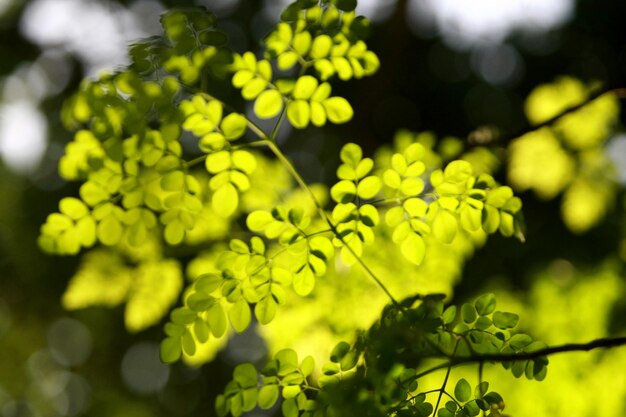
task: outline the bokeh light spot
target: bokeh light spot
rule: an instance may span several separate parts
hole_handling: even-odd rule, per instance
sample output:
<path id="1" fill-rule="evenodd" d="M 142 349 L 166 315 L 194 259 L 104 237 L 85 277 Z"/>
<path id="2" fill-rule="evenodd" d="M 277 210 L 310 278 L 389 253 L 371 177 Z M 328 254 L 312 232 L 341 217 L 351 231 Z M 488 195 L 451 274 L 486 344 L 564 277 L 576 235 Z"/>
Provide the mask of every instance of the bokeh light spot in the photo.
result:
<path id="1" fill-rule="evenodd" d="M 159 357 L 159 347 L 156 343 L 143 342 L 131 346 L 126 353 L 123 358 L 121 366 L 121 372 L 124 383 L 133 391 L 142 394 L 151 394 L 157 392 L 163 388 L 168 381 L 170 372 L 169 367 L 161 363 Z"/>
<path id="2" fill-rule="evenodd" d="M 51 353 L 55 360 L 65 366 L 75 366 L 83 364 L 91 354 L 93 343 L 91 333 L 87 327 L 78 321 L 73 319 L 65 318 L 56 321 L 50 327 L 48 331 L 48 341 Z"/>

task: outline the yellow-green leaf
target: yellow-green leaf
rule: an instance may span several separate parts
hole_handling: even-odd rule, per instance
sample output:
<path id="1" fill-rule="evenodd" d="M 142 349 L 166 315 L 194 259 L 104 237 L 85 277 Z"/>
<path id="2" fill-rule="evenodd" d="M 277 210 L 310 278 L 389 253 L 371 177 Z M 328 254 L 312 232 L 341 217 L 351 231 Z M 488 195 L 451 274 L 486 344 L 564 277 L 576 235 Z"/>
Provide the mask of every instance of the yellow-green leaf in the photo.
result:
<path id="1" fill-rule="evenodd" d="M 455 216 L 451 212 L 442 209 L 438 211 L 433 222 L 432 227 L 433 235 L 440 241 L 447 244 L 451 243 L 456 235 L 458 227 L 457 220 Z"/>
<path id="2" fill-rule="evenodd" d="M 120 240 L 122 236 L 123 230 L 122 226 L 120 222 L 117 218 L 112 215 L 109 215 L 100 222 L 97 227 L 97 234 L 98 238 L 104 245 L 111 246 L 117 244 Z"/>
<path id="3" fill-rule="evenodd" d="M 180 337 L 167 337 L 161 342 L 160 349 L 160 357 L 162 362 L 167 363 L 171 363 L 175 362 L 180 358 L 182 354 Z"/>
<path id="4" fill-rule="evenodd" d="M 310 108 L 309 103 L 303 100 L 297 100 L 289 102 L 287 109 L 287 116 L 292 125 L 296 128 L 301 129 L 305 128 L 308 126 L 310 119 Z"/>
<path id="5" fill-rule="evenodd" d="M 310 99 L 317 88 L 318 87 L 318 83 L 317 79 L 309 75 L 305 75 L 298 78 L 293 89 L 292 94 L 293 98 L 298 100 L 299 99 L 306 100 Z"/>
<path id="6" fill-rule="evenodd" d="M 239 138 L 245 133 L 247 126 L 247 119 L 243 115 L 236 113 L 231 113 L 222 120 L 220 127 L 225 138 L 229 140 L 234 140 Z"/>
<path id="7" fill-rule="evenodd" d="M 272 89 L 268 89 L 260 94 L 256 100 L 254 106 L 254 111 L 257 116 L 262 119 L 266 119 L 274 117 L 279 114 L 283 107 L 283 101 L 282 96 L 279 91 Z"/>
<path id="8" fill-rule="evenodd" d="M 272 296 L 267 296 L 257 303 L 255 307 L 255 315 L 259 322 L 264 325 L 270 323 L 276 315 L 277 305 Z"/>
<path id="9" fill-rule="evenodd" d="M 212 201 L 211 202 L 213 210 L 222 217 L 227 218 L 233 214 L 239 205 L 239 198 L 237 190 L 231 183 L 227 183 L 216 190 L 212 197 Z"/>
<path id="10" fill-rule="evenodd" d="M 228 314 L 230 322 L 234 330 L 239 333 L 243 332 L 247 328 L 250 323 L 251 319 L 251 315 L 250 308 L 247 302 L 241 297 L 230 309 Z"/>
<path id="11" fill-rule="evenodd" d="M 327 99 L 322 102 L 326 110 L 328 119 L 333 123 L 338 124 L 344 123 L 349 121 L 353 116 L 353 110 L 349 102 L 345 98 L 336 96 L 337 97 L 331 97 Z"/>
<path id="12" fill-rule="evenodd" d="M 415 265 L 420 265 L 424 259 L 426 247 L 423 238 L 417 234 L 411 233 L 402 241 L 401 246 L 401 252 L 405 258 Z"/>

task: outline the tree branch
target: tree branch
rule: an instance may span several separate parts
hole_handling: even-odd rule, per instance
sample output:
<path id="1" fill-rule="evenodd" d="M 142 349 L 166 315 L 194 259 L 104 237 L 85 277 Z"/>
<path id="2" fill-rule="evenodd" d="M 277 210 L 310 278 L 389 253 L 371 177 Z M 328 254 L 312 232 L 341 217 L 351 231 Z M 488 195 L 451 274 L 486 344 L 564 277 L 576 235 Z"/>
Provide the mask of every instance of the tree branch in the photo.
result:
<path id="1" fill-rule="evenodd" d="M 468 363 L 493 362 L 504 362 L 522 360 L 531 360 L 550 355 L 561 353 L 571 352 L 588 351 L 599 348 L 608 348 L 622 346 L 626 345 L 626 337 L 618 337 L 614 338 L 605 338 L 597 339 L 587 343 L 573 343 L 541 349 L 533 352 L 527 352 L 507 354 L 485 354 L 462 357 L 449 357 L 449 364 L 456 365 Z"/>

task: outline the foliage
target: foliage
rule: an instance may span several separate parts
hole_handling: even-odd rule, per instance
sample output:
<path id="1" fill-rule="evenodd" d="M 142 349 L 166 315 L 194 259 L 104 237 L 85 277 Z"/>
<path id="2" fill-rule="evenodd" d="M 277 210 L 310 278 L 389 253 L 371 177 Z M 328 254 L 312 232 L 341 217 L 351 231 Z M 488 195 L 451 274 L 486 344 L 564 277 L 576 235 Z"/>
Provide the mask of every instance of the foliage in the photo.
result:
<path id="1" fill-rule="evenodd" d="M 265 38 L 263 55 L 232 52 L 211 13 L 199 8 L 179 9 L 162 15 L 164 35 L 137 43 L 129 49 L 133 64 L 126 70 L 85 82 L 63 110 L 64 124 L 77 132 L 58 165 L 63 179 L 80 182 L 78 197 L 65 197 L 41 228 L 39 247 L 51 254 L 74 255 L 87 251 L 62 300 L 67 309 L 126 303 L 126 328 L 138 332 L 166 318 L 160 358 L 169 364 L 183 358 L 194 365 L 209 361 L 230 336 L 259 323 L 275 354 L 260 372 L 252 363 L 238 365 L 216 404 L 218 414 L 238 416 L 257 407 L 268 410 L 280 402 L 283 416 L 330 416 L 362 414 L 369 416 L 448 416 L 502 415 L 503 399 L 482 377 L 483 363 L 499 362 L 516 377 L 543 380 L 547 372 L 546 344 L 515 330 L 519 315 L 497 310 L 495 296 L 488 293 L 458 307 L 443 304 L 466 259 L 493 233 L 524 240 L 522 201 L 513 191 L 531 189 L 547 200 L 563 192 L 563 219 L 571 230 L 582 233 L 597 223 L 614 199 L 617 186 L 601 148 L 617 117 L 618 101 L 608 94 L 544 127 L 521 136 L 509 146 L 509 186 L 497 182 L 498 151 L 481 145 L 467 150 L 459 139 L 448 138 L 437 145 L 432 134 L 399 131 L 393 147 L 382 147 L 369 158 L 355 142 L 342 146 L 336 182 L 331 187 L 307 185 L 275 140 L 285 120 L 298 129 L 346 123 L 354 116 L 349 99 L 333 94 L 333 83 L 370 76 L 380 63 L 365 41 L 370 23 L 354 13 L 356 1 L 299 0 L 287 7 L 273 31 Z M 527 98 L 529 121 L 539 124 L 588 99 L 589 89 L 576 80 L 564 78 L 552 86 L 541 86 Z M 319 353 L 279 347 L 285 332 L 308 332 L 302 322 L 293 330 L 292 316 L 335 322 L 326 339 L 352 339 L 335 345 L 328 362 L 318 369 Z M 451 392 L 448 386 L 451 367 L 477 364 L 478 380 L 457 379 Z M 370 292 L 373 285 L 378 290 L 359 316 L 343 298 Z M 442 384 L 437 389 L 422 383 L 422 378 L 439 370 L 447 370 Z M 239 90 L 244 103 L 227 103 L 222 97 L 232 89 Z M 264 131 L 252 116 L 273 120 L 273 129 Z M 183 263 L 187 264 L 188 283 L 183 284 Z M 181 306 L 170 309 L 180 294 Z M 352 314 L 337 314 L 343 307 Z"/>

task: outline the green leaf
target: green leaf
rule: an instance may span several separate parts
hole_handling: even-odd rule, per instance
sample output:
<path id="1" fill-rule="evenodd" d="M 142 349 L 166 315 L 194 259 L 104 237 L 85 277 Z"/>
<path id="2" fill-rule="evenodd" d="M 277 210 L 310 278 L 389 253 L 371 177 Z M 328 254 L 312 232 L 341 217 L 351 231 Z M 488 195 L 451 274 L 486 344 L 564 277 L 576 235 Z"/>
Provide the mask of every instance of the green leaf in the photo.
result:
<path id="1" fill-rule="evenodd" d="M 259 95 L 255 102 L 254 107 L 254 111 L 257 116 L 262 119 L 268 119 L 277 116 L 283 108 L 283 100 L 282 96 L 279 91 L 272 89 L 268 89 Z"/>
<path id="2" fill-rule="evenodd" d="M 291 398 L 293 399 L 288 399 L 282 402 L 281 410 L 284 417 L 298 417 L 299 415 L 299 410 L 295 399 Z"/>
<path id="3" fill-rule="evenodd" d="M 426 248 L 424 241 L 422 237 L 416 234 L 410 233 L 406 238 L 401 245 L 401 252 L 405 258 L 415 265 L 420 265 L 424 259 Z"/>
<path id="4" fill-rule="evenodd" d="M 84 202 L 88 204 L 92 207 L 99 203 L 100 203 L 109 199 L 109 193 L 103 188 L 99 185 L 90 181 L 88 181 L 81 186 L 79 191 L 80 197 Z"/>
<path id="5" fill-rule="evenodd" d="M 354 11 L 357 5 L 357 0 L 337 0 L 337 7 L 341 10 L 347 12 L 349 12 Z"/>
<path id="6" fill-rule="evenodd" d="M 73 220 L 77 220 L 87 215 L 89 211 L 88 207 L 80 200 L 76 198 L 71 197 L 67 197 L 62 199 L 59 204 L 60 212 L 68 216 Z"/>
<path id="7" fill-rule="evenodd" d="M 231 183 L 227 183 L 216 190 L 212 197 L 211 203 L 214 211 L 223 218 L 229 218 L 235 211 L 239 204 L 239 196 L 237 190 Z"/>
<path id="8" fill-rule="evenodd" d="M 196 350 L 196 344 L 192 334 L 188 329 L 182 336 L 181 341 L 182 348 L 185 354 L 192 356 L 195 354 Z"/>
<path id="9" fill-rule="evenodd" d="M 232 153 L 231 157 L 232 161 L 234 167 L 248 175 L 252 174 L 256 169 L 257 164 L 255 156 L 251 153 L 247 151 L 243 150 L 237 150 Z"/>
<path id="10" fill-rule="evenodd" d="M 510 346 L 516 351 L 520 351 L 533 342 L 533 340 L 529 335 L 521 333 L 512 336 L 508 341 Z"/>
<path id="11" fill-rule="evenodd" d="M 509 329 L 513 328 L 517 325 L 519 320 L 519 316 L 513 313 L 496 311 L 493 315 L 493 322 L 494 326 L 500 329 Z"/>
<path id="12" fill-rule="evenodd" d="M 461 316 L 464 322 L 469 324 L 474 322 L 475 321 L 477 317 L 477 313 L 475 308 L 474 305 L 468 303 L 464 303 L 461 308 Z"/>
<path id="13" fill-rule="evenodd" d="M 471 397 L 472 392 L 471 387 L 467 380 L 461 378 L 457 383 L 454 390 L 454 395 L 457 400 L 462 403 L 469 401 Z"/>
<path id="14" fill-rule="evenodd" d="M 342 180 L 333 186 L 330 191 L 332 199 L 339 203 L 345 204 L 352 201 L 356 198 L 357 188 L 355 184 L 351 181 L 346 180 Z"/>
<path id="15" fill-rule="evenodd" d="M 100 222 L 97 227 L 97 237 L 103 244 L 108 246 L 112 246 L 118 243 L 121 239 L 123 233 L 123 229 L 121 224 L 119 220 L 115 217 L 113 215 L 109 215 Z"/>
<path id="16" fill-rule="evenodd" d="M 229 403 L 224 395 L 221 394 L 216 397 L 215 404 L 215 406 L 216 412 L 219 417 L 226 417 L 226 416 L 230 410 L 230 406 Z"/>
<path id="17" fill-rule="evenodd" d="M 268 83 L 269 82 L 259 77 L 256 77 L 246 83 L 243 87 L 241 91 L 242 97 L 248 100 L 253 100 L 263 92 L 267 86 Z"/>
<path id="18" fill-rule="evenodd" d="M 196 337 L 200 343 L 204 343 L 208 341 L 210 332 L 209 327 L 205 321 L 200 318 L 197 318 L 193 326 L 193 330 Z"/>
<path id="19" fill-rule="evenodd" d="M 229 311 L 228 315 L 232 326 L 236 332 L 240 333 L 244 331 L 249 325 L 251 321 L 251 313 L 250 308 L 247 302 L 243 298 L 234 303 L 234 304 Z"/>
<path id="20" fill-rule="evenodd" d="M 489 293 L 481 296 L 475 301 L 476 312 L 477 311 L 479 315 L 484 316 L 490 314 L 495 311 L 496 305 L 496 299 L 495 294 Z"/>
<path id="21" fill-rule="evenodd" d="M 302 390 L 300 386 L 298 385 L 291 385 L 283 388 L 282 394 L 285 399 L 288 399 L 296 397 Z"/>
<path id="22" fill-rule="evenodd" d="M 316 59 L 324 58 L 328 56 L 331 50 L 332 44 L 333 46 L 332 38 L 327 35 L 323 34 L 316 37 L 313 41 L 310 53 L 311 58 Z"/>
<path id="23" fill-rule="evenodd" d="M 289 102 L 287 108 L 287 117 L 291 123 L 295 128 L 302 129 L 307 127 L 309 123 L 310 119 L 310 107 L 309 103 L 303 100 L 296 100 Z"/>
<path id="24" fill-rule="evenodd" d="M 244 363 L 236 366 L 233 372 L 233 379 L 243 388 L 257 387 L 258 379 L 258 375 L 255 367 L 250 363 Z"/>
<path id="25" fill-rule="evenodd" d="M 292 42 L 293 49 L 301 56 L 304 56 L 308 51 L 310 47 L 312 42 L 311 35 L 308 31 L 304 31 L 296 34 L 295 35 Z"/>
<path id="26" fill-rule="evenodd" d="M 245 132 L 247 128 L 247 119 L 243 115 L 236 113 L 231 113 L 224 118 L 221 123 L 220 127 L 226 139 L 231 140 L 231 141 L 240 138 Z"/>
<path id="27" fill-rule="evenodd" d="M 345 123 L 352 119 L 354 113 L 352 108 L 349 102 L 345 98 L 341 97 L 330 97 L 322 102 L 327 114 L 328 119 L 333 123 L 338 124 Z"/>
<path id="28" fill-rule="evenodd" d="M 482 212 L 482 225 L 485 232 L 490 234 L 495 232 L 498 228 L 500 224 L 500 215 L 498 209 L 494 207 L 489 205 L 485 205 Z"/>
<path id="29" fill-rule="evenodd" d="M 440 241 L 447 244 L 451 243 L 454 239 L 457 233 L 458 225 L 456 217 L 450 212 L 441 208 L 437 213 L 432 225 L 432 231 L 434 236 Z"/>
<path id="30" fill-rule="evenodd" d="M 363 156 L 361 147 L 354 143 L 348 143 L 344 145 L 340 151 L 340 158 L 343 163 L 352 166 L 356 168 L 361 160 Z"/>
<path id="31" fill-rule="evenodd" d="M 442 408 L 438 410 L 437 415 L 439 417 L 455 417 L 455 413 L 452 412 L 445 408 Z"/>
<path id="32" fill-rule="evenodd" d="M 268 409 L 272 408 L 278 399 L 279 395 L 279 389 L 278 385 L 271 384 L 273 385 L 266 385 L 261 388 L 259 392 L 258 399 L 258 404 L 261 409 Z"/>
<path id="33" fill-rule="evenodd" d="M 219 338 L 223 336 L 226 332 L 228 323 L 225 311 L 221 304 L 219 302 L 215 302 L 207 312 L 207 317 L 210 329 L 215 338 Z"/>
<path id="34" fill-rule="evenodd" d="M 331 361 L 336 363 L 340 362 L 343 358 L 350 350 L 350 346 L 347 342 L 343 341 L 341 341 L 334 347 L 331 353 L 330 358 Z"/>
<path id="35" fill-rule="evenodd" d="M 452 305 L 447 308 L 446 309 L 443 314 L 442 317 L 444 324 L 450 324 L 454 321 L 456 317 L 457 309 L 455 305 Z"/>
<path id="36" fill-rule="evenodd" d="M 274 359 L 278 361 L 279 365 L 278 376 L 284 376 L 291 373 L 296 371 L 298 367 L 298 357 L 296 352 L 292 349 L 282 349 L 274 355 Z"/>
<path id="37" fill-rule="evenodd" d="M 358 183 L 356 193 L 357 191 L 358 196 L 364 199 L 370 199 L 374 197 L 380 191 L 382 184 L 381 180 L 375 176 L 370 176 L 365 178 Z"/>
<path id="38" fill-rule="evenodd" d="M 246 224 L 249 229 L 256 232 L 264 230 L 267 226 L 276 221 L 269 212 L 261 210 L 251 212 L 246 219 Z"/>
<path id="39" fill-rule="evenodd" d="M 317 79 L 309 75 L 305 75 L 298 78 L 293 89 L 292 94 L 293 98 L 297 100 L 309 100 L 319 85 Z"/>
<path id="40" fill-rule="evenodd" d="M 180 337 L 167 337 L 161 342 L 160 347 L 160 357 L 162 362 L 167 363 L 173 363 L 180 359 L 182 354 L 181 343 Z"/>
<path id="41" fill-rule="evenodd" d="M 176 220 L 167 224 L 164 231 L 164 237 L 166 242 L 170 245 L 176 245 L 180 244 L 183 240 L 185 235 L 185 227 L 180 221 Z"/>
<path id="42" fill-rule="evenodd" d="M 170 315 L 171 322 L 181 325 L 185 325 L 190 324 L 194 322 L 197 316 L 197 312 L 189 309 L 185 307 L 181 307 L 173 310 Z"/>
<path id="43" fill-rule="evenodd" d="M 208 155 L 205 161 L 205 166 L 208 172 L 212 174 L 219 173 L 231 167 L 231 156 L 230 152 L 224 150 L 224 151 L 215 152 Z"/>
<path id="44" fill-rule="evenodd" d="M 473 400 L 469 402 L 462 408 L 469 417 L 474 417 L 479 415 L 480 413 L 480 409 L 477 404 L 476 400 Z"/>
<path id="45" fill-rule="evenodd" d="M 264 325 L 270 323 L 276 315 L 277 307 L 276 302 L 272 296 L 264 297 L 260 302 L 256 304 L 255 309 L 255 314 L 259 322 Z"/>
<path id="46" fill-rule="evenodd" d="M 487 393 L 489 387 L 489 383 L 487 381 L 483 381 L 478 385 L 476 387 L 474 393 L 474 395 L 476 399 L 481 398 Z"/>
<path id="47" fill-rule="evenodd" d="M 423 403 L 418 405 L 417 405 L 415 409 L 416 413 L 416 417 L 426 417 L 430 416 L 433 412 L 434 407 L 430 403 L 426 402 Z"/>
<path id="48" fill-rule="evenodd" d="M 295 275 L 293 279 L 293 288 L 296 293 L 297 294 L 304 297 L 311 293 L 313 291 L 315 284 L 315 278 L 313 274 L 309 268 L 304 268 L 303 270 Z"/>
<path id="49" fill-rule="evenodd" d="M 503 402 L 503 398 L 496 392 L 490 392 L 483 396 L 483 399 L 489 404 L 498 404 L 502 402 Z"/>

